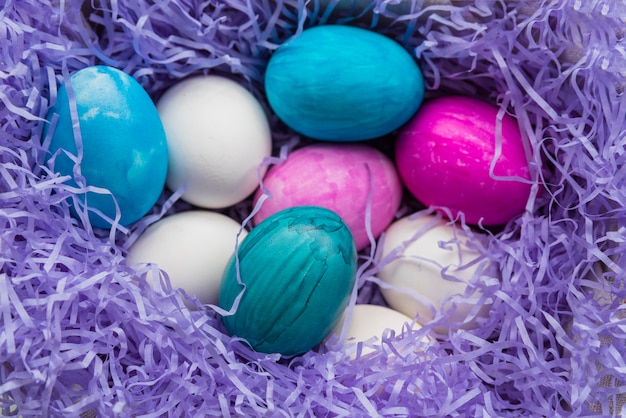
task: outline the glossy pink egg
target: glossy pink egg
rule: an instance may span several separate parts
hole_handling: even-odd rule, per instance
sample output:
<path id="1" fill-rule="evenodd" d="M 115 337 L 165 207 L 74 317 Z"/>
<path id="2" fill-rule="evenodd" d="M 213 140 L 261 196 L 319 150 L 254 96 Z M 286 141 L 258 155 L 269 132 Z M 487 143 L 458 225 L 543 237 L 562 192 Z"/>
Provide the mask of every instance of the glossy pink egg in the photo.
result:
<path id="1" fill-rule="evenodd" d="M 407 123 L 400 133 L 396 145 L 396 164 L 402 180 L 411 193 L 425 205 L 448 208 L 455 218 L 462 211 L 468 224 L 502 225 L 524 211 L 531 191 L 529 166 L 520 131 L 515 119 L 506 114 L 501 122 L 501 136 L 500 149 L 496 159 L 497 139 L 497 118 L 498 108 L 482 101 L 466 97 L 452 96 L 435 99 L 423 105 L 413 119 Z"/>
<path id="2" fill-rule="evenodd" d="M 357 144 L 313 144 L 291 152 L 284 162 L 271 168 L 262 181 L 272 196 L 264 202 L 254 219 L 257 224 L 272 214 L 289 207 L 311 205 L 321 206 L 336 212 L 348 226 L 359 250 L 364 248 L 370 243 L 366 229 L 366 210 L 370 196 L 371 231 L 375 239 L 391 223 L 402 199 L 402 184 L 394 165 L 388 157 L 373 147 Z M 262 194 L 260 188 L 255 197 L 255 204 Z"/>

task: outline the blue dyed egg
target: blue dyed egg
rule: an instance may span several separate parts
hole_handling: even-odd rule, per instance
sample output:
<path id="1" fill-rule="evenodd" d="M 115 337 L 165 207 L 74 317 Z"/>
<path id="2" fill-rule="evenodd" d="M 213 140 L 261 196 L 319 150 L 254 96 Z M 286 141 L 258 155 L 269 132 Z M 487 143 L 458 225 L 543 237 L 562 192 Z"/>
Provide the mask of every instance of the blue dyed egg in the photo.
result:
<path id="1" fill-rule="evenodd" d="M 420 69 L 412 57 L 401 45 L 379 33 L 355 27 L 335 25 L 327 25 L 307 29 L 278 48 L 269 61 L 265 76 L 265 89 L 268 100 L 276 115 L 287 125 L 297 132 L 315 139 L 333 141 L 354 141 L 372 139 L 388 134 L 408 121 L 421 105 L 424 94 L 424 80 Z"/>
<path id="2" fill-rule="evenodd" d="M 348 228 L 337 214 L 325 208 L 310 206 L 300 206 L 283 210 L 269 217 L 254 228 L 241 244 L 238 252 L 240 278 L 246 287 L 235 313 L 223 316 L 223 323 L 230 334 L 246 339 L 254 349 L 261 352 L 280 353 L 286 356 L 301 354 L 315 347 L 328 335 L 346 307 L 355 282 L 357 263 L 355 244 Z M 219 305 L 229 311 L 243 288 L 238 282 L 236 262 L 234 255 L 225 269 L 220 292 Z"/>
<path id="3" fill-rule="evenodd" d="M 111 219 L 115 219 L 116 211 L 115 200 L 119 206 L 122 225 L 127 225 L 139 219 L 148 212 L 157 200 L 164 187 L 168 163 L 166 138 L 162 124 L 153 101 L 138 82 L 122 71 L 107 66 L 93 66 L 82 69 L 71 76 L 71 84 L 74 95 L 82 142 L 82 156 L 80 170 L 86 185 L 108 189 L 112 194 L 89 192 L 82 196 L 89 208 L 98 210 Z M 59 118 L 48 151 L 53 155 L 58 152 L 54 160 L 54 170 L 62 175 L 70 175 L 73 179 L 74 162 L 65 153 L 77 155 L 77 142 L 74 136 L 67 87 L 64 83 L 59 89 L 56 104 L 49 109 L 48 120 L 52 120 L 54 114 L 58 114 Z M 104 218 L 90 210 L 89 219 L 93 227 L 107 228 L 111 226 Z"/>

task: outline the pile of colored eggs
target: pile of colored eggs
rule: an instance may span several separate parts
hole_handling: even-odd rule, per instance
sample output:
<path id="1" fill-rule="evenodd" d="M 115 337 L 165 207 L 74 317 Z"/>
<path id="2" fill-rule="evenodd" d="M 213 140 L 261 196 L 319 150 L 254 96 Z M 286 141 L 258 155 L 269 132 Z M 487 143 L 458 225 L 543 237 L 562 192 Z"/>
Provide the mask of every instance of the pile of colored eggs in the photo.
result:
<path id="1" fill-rule="evenodd" d="M 258 351 L 297 355 L 313 348 L 342 324 L 340 320 L 356 281 L 357 254 L 382 236 L 380 279 L 388 284 L 381 291 L 390 307 L 354 309 L 350 331 L 358 341 L 366 338 L 357 324 L 369 322 L 358 315 L 383 317 L 382 309 L 401 323 L 426 322 L 455 295 L 465 295 L 464 303 L 450 305 L 450 322 L 466 326 L 486 312 L 467 303 L 470 297 L 481 297 L 467 286 L 477 270 L 487 268 L 467 238 L 463 238 L 452 222 L 461 216 L 470 224 L 501 225 L 523 212 L 530 193 L 530 177 L 523 143 L 516 122 L 506 114 L 498 121 L 498 108 L 468 97 L 442 97 L 423 104 L 424 81 L 417 63 L 402 46 L 378 33 L 354 27 L 329 25 L 310 28 L 275 50 L 266 69 L 265 92 L 272 110 L 291 130 L 319 142 L 298 148 L 266 172 L 264 162 L 272 151 L 272 135 L 266 114 L 251 93 L 235 82 L 220 76 L 198 76 L 183 80 L 166 91 L 155 107 L 145 91 L 130 76 L 109 67 L 90 67 L 73 74 L 70 83 L 76 106 L 70 104 L 69 86 L 62 86 L 48 117 L 55 131 L 50 136 L 50 166 L 84 190 L 72 207 L 75 214 L 88 207 L 88 219 L 94 227 L 110 227 L 116 219 L 123 225 L 133 224 L 150 210 L 165 186 L 182 193 L 182 199 L 196 206 L 196 210 L 174 214 L 148 227 L 129 250 L 127 264 L 155 263 L 167 273 L 172 283 L 205 304 L 219 305 L 227 332 L 245 339 Z M 446 222 L 439 214 L 395 220 L 405 188 L 418 200 L 453 218 Z M 210 210 L 229 207 L 249 198 L 259 204 L 250 233 L 229 217 Z M 381 137 L 395 142 L 395 156 L 388 155 L 364 141 Z"/>

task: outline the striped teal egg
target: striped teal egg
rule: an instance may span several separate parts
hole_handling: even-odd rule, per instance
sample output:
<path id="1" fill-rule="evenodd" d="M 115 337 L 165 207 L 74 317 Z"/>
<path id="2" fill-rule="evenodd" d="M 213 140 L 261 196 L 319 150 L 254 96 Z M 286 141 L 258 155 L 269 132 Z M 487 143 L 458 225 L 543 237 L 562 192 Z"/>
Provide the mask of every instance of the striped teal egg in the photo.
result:
<path id="1" fill-rule="evenodd" d="M 302 206 L 286 209 L 276 213 L 257 225 L 248 235 L 238 248 L 239 274 L 244 287 L 238 282 L 236 258 L 232 257 L 224 272 L 220 291 L 219 304 L 223 309 L 231 310 L 238 295 L 242 295 L 234 315 L 223 315 L 223 322 L 230 335 L 244 338 L 257 351 L 291 356 L 303 353 L 315 347 L 329 334 L 345 308 L 355 283 L 357 260 L 355 245 L 350 231 L 337 214 L 325 208 L 310 206 Z"/>
<path id="2" fill-rule="evenodd" d="M 289 127 L 303 135 L 314 139 L 332 141 L 355 141 L 372 139 L 386 135 L 403 125 L 417 110 L 422 102 L 424 94 L 424 81 L 420 68 L 408 51 L 395 41 L 379 33 L 355 27 L 338 25 L 325 25 L 307 29 L 280 46 L 273 54 L 267 66 L 265 76 L 265 90 L 270 105 L 278 117 Z"/>

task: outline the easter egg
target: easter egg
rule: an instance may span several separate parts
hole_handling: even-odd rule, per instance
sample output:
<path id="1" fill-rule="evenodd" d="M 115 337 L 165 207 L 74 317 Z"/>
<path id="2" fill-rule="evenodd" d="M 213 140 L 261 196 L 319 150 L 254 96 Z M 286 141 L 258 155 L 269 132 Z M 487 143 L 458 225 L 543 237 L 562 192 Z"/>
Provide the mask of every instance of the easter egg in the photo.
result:
<path id="1" fill-rule="evenodd" d="M 349 316 L 346 309 L 341 319 L 333 329 L 333 333 L 340 336 L 345 327 L 344 342 L 345 347 L 362 342 L 368 342 L 368 346 L 364 346 L 362 350 L 362 354 L 367 354 L 375 350 L 371 345 L 380 345 L 381 339 L 385 333 L 392 333 L 396 336 L 401 335 L 407 328 L 414 329 L 418 329 L 422 327 L 412 319 L 404 314 L 384 306 L 365 304 L 356 304 Z"/>
<path id="2" fill-rule="evenodd" d="M 339 214 L 351 230 L 358 250 L 365 248 L 370 243 L 366 227 L 369 222 L 374 239 L 390 224 L 400 204 L 402 196 L 402 184 L 393 164 L 384 154 L 372 147 L 359 144 L 341 144 L 319 143 L 301 148 L 290 153 L 284 162 L 271 168 L 262 181 L 272 197 L 265 200 L 254 218 L 257 223 L 274 213 L 288 207 L 307 205 L 315 205 L 325 207 Z M 259 188 L 254 199 L 259 199 L 263 193 Z M 370 221 L 366 218 L 369 205 Z"/>
<path id="3" fill-rule="evenodd" d="M 482 293 L 470 282 L 478 270 L 489 272 L 491 267 L 488 261 L 481 259 L 481 253 L 473 247 L 466 236 L 447 221 L 432 215 L 415 218 L 409 216 L 396 221 L 386 230 L 382 244 L 381 260 L 390 257 L 382 263 L 379 278 L 391 287 L 381 287 L 381 292 L 385 300 L 390 307 L 422 323 L 427 323 L 433 319 L 436 310 L 450 310 L 448 320 L 452 327 L 469 328 L 474 327 L 473 317 L 488 314 L 489 304 L 484 304 L 478 313 L 471 313 Z M 462 303 L 453 301 L 452 297 L 465 295 L 469 295 Z"/>
<path id="4" fill-rule="evenodd" d="M 223 208 L 238 203 L 254 192 L 260 182 L 257 170 L 263 159 L 271 154 L 272 141 L 269 124 L 263 109 L 253 95 L 237 82 L 221 76 L 210 75 L 190 77 L 179 82 L 166 91 L 156 105 L 166 133 L 170 162 L 166 183 L 171 190 L 178 190 L 182 185 L 186 187 L 181 199 L 203 208 Z"/>
<path id="5" fill-rule="evenodd" d="M 75 102 L 81 138 L 80 149 L 74 136 L 71 108 L 66 83 L 59 88 L 56 102 L 49 110 L 47 119 L 51 121 L 58 114 L 58 121 L 51 139 L 49 151 L 53 156 L 49 161 L 55 172 L 71 176 L 75 185 L 73 158 L 80 154 L 80 171 L 86 185 L 106 189 L 111 193 L 88 192 L 83 197 L 89 208 L 99 211 L 111 220 L 116 217 L 116 202 L 121 215 L 120 224 L 127 225 L 141 218 L 152 208 L 163 190 L 168 164 L 167 145 L 163 128 L 154 104 L 146 91 L 132 77 L 117 69 L 105 66 L 91 66 L 78 71 L 71 76 L 70 80 Z M 110 221 L 90 210 L 89 221 L 95 227 L 107 228 L 111 226 Z"/>
<path id="6" fill-rule="evenodd" d="M 223 323 L 231 335 L 243 338 L 257 351 L 291 356 L 303 353 L 315 347 L 328 335 L 346 307 L 355 281 L 357 264 L 356 251 L 350 231 L 338 215 L 326 208 L 308 206 L 285 209 L 271 216 L 252 229 L 239 248 L 238 259 L 233 255 L 224 272 L 219 299 L 220 306 L 228 311 L 233 308 L 236 298 L 241 297 L 234 313 L 223 316 Z M 238 283 L 238 271 L 243 286 Z"/>
<path id="7" fill-rule="evenodd" d="M 206 210 L 191 210 L 170 215 L 149 226 L 132 245 L 128 250 L 127 265 L 140 267 L 148 263 L 154 263 L 167 274 L 173 288 L 181 288 L 190 296 L 195 296 L 203 304 L 217 304 L 222 276 L 227 263 L 234 251 L 240 224 L 226 215 Z M 242 230 L 239 238 L 240 242 L 247 234 L 247 230 Z M 149 276 L 149 280 L 155 279 Z"/>
<path id="8" fill-rule="evenodd" d="M 267 98 L 276 115 L 289 127 L 305 136 L 320 140 L 339 141 L 352 141 L 372 139 L 390 133 L 405 123 L 420 106 L 424 95 L 424 81 L 420 69 L 410 54 L 397 42 L 379 33 L 355 27 L 336 25 L 325 25 L 307 29 L 283 44 L 273 53 L 266 68 L 265 87 Z"/>
<path id="9" fill-rule="evenodd" d="M 501 122 L 502 138 L 500 145 L 496 141 L 497 107 L 473 98 L 452 96 L 439 98 L 424 104 L 412 120 L 401 130 L 396 145 L 396 163 L 401 177 L 408 190 L 424 205 L 449 209 L 454 219 L 462 211 L 468 224 L 502 225 L 524 211 L 531 191 L 529 166 L 519 128 L 512 116 L 505 115 Z"/>

